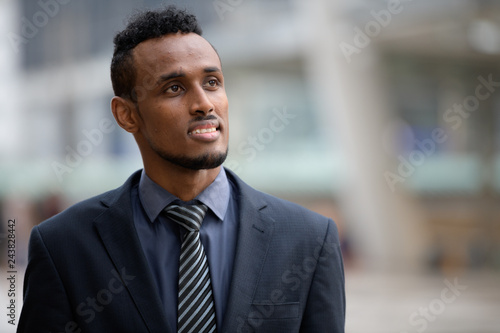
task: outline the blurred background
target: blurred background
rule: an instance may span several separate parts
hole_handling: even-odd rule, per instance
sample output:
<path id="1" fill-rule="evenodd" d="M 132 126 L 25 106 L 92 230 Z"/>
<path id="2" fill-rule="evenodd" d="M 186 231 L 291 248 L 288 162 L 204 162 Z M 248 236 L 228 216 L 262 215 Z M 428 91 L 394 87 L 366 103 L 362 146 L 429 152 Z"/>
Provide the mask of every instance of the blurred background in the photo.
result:
<path id="1" fill-rule="evenodd" d="M 29 232 L 33 226 L 78 201 L 121 185 L 142 163 L 133 138 L 115 124 L 109 106 L 112 94 L 109 72 L 113 35 L 124 27 L 127 17 L 136 10 L 177 4 L 197 14 L 205 36 L 221 54 L 230 106 L 230 155 L 225 165 L 258 189 L 298 203 L 336 220 L 341 235 L 346 271 L 347 307 L 346 332 L 446 332 L 481 333 L 500 332 L 500 85 L 500 2 L 491 0 L 226 0 L 142 1 L 0 0 L 0 236 L 2 272 L 6 272 L 7 220 L 16 219 L 16 265 L 21 273 L 26 264 Z M 15 331 L 3 318 L 0 322 L 1 332 Z M 21 305 L 22 278 L 17 279 L 18 300 Z M 7 291 L 2 291 L 0 300 L 7 305 Z"/>

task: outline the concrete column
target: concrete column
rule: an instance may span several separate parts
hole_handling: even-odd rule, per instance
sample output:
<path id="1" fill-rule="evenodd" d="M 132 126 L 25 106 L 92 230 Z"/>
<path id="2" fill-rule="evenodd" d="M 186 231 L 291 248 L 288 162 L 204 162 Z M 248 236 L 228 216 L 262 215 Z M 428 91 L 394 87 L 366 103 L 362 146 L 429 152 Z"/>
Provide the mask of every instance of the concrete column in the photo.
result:
<path id="1" fill-rule="evenodd" d="M 391 122 L 391 114 L 383 79 L 379 55 L 374 47 L 374 41 L 354 55 L 350 64 L 338 45 L 343 41 L 354 44 L 353 39 L 355 23 L 343 16 L 342 8 L 348 1 L 313 0 L 309 1 L 296 0 L 297 25 L 301 40 L 309 84 L 324 130 L 325 137 L 332 143 L 331 154 L 340 154 L 345 159 L 346 177 L 340 200 L 341 208 L 345 218 L 346 226 L 352 239 L 355 253 L 364 267 L 373 268 L 402 269 L 419 267 L 421 263 L 423 240 L 418 224 L 423 222 L 412 201 L 406 196 L 402 187 L 393 193 L 385 181 L 384 173 L 389 170 L 395 158 L 383 147 L 383 136 Z M 340 31 L 348 31 L 346 35 L 340 35 Z"/>

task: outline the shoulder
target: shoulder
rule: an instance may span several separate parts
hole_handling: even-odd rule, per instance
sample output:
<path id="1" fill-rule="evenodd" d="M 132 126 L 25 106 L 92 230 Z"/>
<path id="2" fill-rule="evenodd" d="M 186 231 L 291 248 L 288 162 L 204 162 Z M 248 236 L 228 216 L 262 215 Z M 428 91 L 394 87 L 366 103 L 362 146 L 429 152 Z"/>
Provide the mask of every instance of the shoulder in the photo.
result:
<path id="1" fill-rule="evenodd" d="M 74 204 L 58 214 L 40 223 L 36 228 L 42 233 L 63 233 L 71 230 L 78 232 L 91 225 L 94 220 L 107 209 L 111 206 L 116 204 L 122 201 L 126 201 L 130 202 L 130 195 L 132 187 L 137 183 L 140 176 L 140 172 L 136 172 L 121 186 L 117 188 L 92 197 Z"/>
<path id="2" fill-rule="evenodd" d="M 337 228 L 333 220 L 326 217 L 297 204 L 277 197 L 257 190 L 251 187 L 230 171 L 226 170 L 231 181 L 234 182 L 239 192 L 240 201 L 250 202 L 249 205 L 253 207 L 273 220 L 276 228 L 295 233 L 313 234 L 317 235 L 320 234 L 324 235 L 328 232 L 332 232 L 337 235 Z"/>
<path id="3" fill-rule="evenodd" d="M 274 224 L 277 231 L 288 235 L 292 234 L 296 235 L 303 240 L 307 238 L 313 239 L 324 238 L 329 234 L 333 235 L 333 239 L 338 239 L 338 231 L 335 222 L 331 219 L 310 210 L 297 204 L 260 192 L 260 194 L 267 203 L 267 207 L 262 211 L 274 219 Z"/>
<path id="4" fill-rule="evenodd" d="M 266 202 L 267 206 L 265 210 L 267 213 L 280 218 L 280 219 L 290 221 L 303 221 L 300 223 L 305 223 L 309 222 L 316 221 L 323 223 L 327 222 L 328 218 L 315 212 L 308 209 L 300 205 L 278 197 L 265 193 L 255 190 L 255 195 L 259 196 L 262 200 Z"/>
<path id="5" fill-rule="evenodd" d="M 87 220 L 91 220 L 100 214 L 100 213 L 105 207 L 102 203 L 104 199 L 114 191 L 110 191 L 87 199 L 72 205 L 61 212 L 44 221 L 38 225 L 38 228 L 43 230 L 66 225 L 73 225 L 83 219 Z"/>

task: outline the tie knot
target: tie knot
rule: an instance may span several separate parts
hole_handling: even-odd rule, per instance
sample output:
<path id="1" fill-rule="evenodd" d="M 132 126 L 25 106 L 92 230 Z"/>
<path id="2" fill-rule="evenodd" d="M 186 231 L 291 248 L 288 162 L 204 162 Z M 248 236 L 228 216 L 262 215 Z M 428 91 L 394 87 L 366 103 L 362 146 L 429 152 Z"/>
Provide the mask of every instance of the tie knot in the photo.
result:
<path id="1" fill-rule="evenodd" d="M 174 204 L 166 207 L 164 211 L 167 216 L 190 232 L 199 231 L 204 217 L 208 209 L 206 205 L 201 204 L 181 206 Z"/>

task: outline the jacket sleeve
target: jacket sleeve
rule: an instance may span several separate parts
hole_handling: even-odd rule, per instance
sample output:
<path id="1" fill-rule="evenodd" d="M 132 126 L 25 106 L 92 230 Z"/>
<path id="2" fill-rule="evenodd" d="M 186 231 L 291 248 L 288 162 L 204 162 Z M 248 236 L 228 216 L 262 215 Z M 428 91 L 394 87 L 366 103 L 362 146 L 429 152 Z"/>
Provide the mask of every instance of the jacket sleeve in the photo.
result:
<path id="1" fill-rule="evenodd" d="M 329 219 L 329 224 L 318 259 L 317 267 L 314 274 L 301 326 L 300 332 L 320 332 L 343 333 L 345 328 L 345 285 L 343 263 L 338 233 L 335 223 Z"/>
<path id="2" fill-rule="evenodd" d="M 31 233 L 29 244 L 28 264 L 24 280 L 24 302 L 17 330 L 18 333 L 28 333 L 37 332 L 37 333 L 80 332 L 75 322 L 74 323 L 72 312 L 65 289 L 49 252 L 44 242 L 38 227 L 34 227 Z"/>

